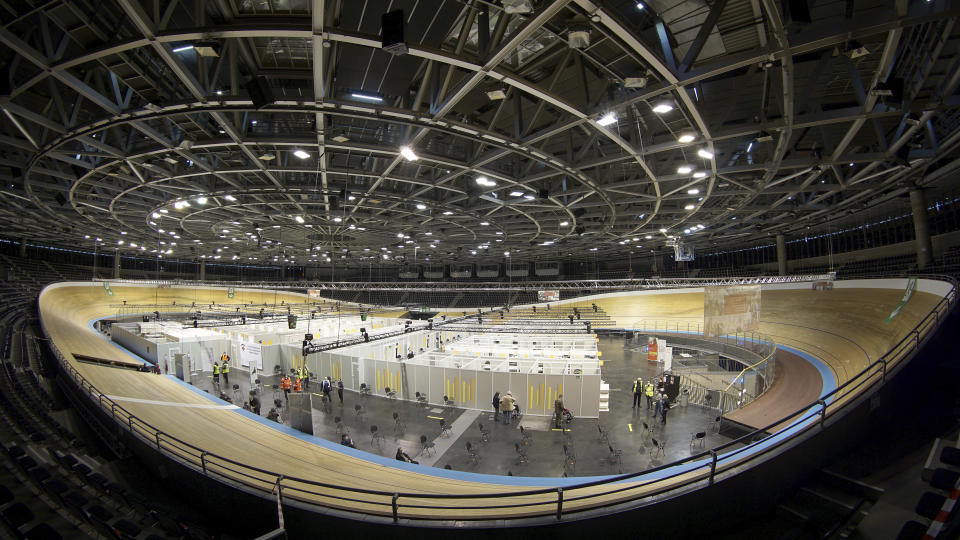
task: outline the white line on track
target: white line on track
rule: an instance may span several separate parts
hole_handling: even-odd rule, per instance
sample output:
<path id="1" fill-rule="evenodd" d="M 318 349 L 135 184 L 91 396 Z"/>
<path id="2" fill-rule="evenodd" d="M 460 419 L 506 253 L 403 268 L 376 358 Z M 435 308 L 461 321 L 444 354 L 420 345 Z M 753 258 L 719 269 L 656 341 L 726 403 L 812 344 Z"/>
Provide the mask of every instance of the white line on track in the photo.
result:
<path id="1" fill-rule="evenodd" d="M 238 409 L 237 405 L 223 405 L 207 404 L 185 403 L 161 401 L 119 396 L 107 395 L 106 397 L 114 401 L 122 401 L 131 402 L 154 405 L 179 407 L 188 408 L 211 409 Z"/>

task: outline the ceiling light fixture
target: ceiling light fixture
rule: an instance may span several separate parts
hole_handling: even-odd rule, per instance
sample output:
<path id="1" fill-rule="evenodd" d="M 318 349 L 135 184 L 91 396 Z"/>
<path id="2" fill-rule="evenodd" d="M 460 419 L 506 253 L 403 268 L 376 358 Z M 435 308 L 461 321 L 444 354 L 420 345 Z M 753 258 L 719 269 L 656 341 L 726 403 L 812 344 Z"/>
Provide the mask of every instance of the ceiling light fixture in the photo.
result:
<path id="1" fill-rule="evenodd" d="M 715 156 L 714 155 L 713 153 L 705 149 L 699 149 L 697 153 L 697 155 L 705 159 L 711 159 Z"/>
<path id="2" fill-rule="evenodd" d="M 402 146 L 399 151 L 404 158 L 409 161 L 415 161 L 419 158 L 409 146 Z"/>
<path id="3" fill-rule="evenodd" d="M 567 221 L 563 221 L 559 223 L 559 226 L 564 227 L 569 226 L 569 222 Z"/>
<path id="4" fill-rule="evenodd" d="M 208 198 L 204 196 L 203 196 L 196 198 L 196 202 L 201 205 L 205 205 L 208 201 Z"/>
<path id="5" fill-rule="evenodd" d="M 423 204 L 417 204 L 416 207 L 419 210 L 426 210 L 427 208 L 427 206 Z"/>
<path id="6" fill-rule="evenodd" d="M 446 216 L 453 215 L 453 212 L 448 210 L 449 211 L 444 211 L 443 214 L 444 215 Z"/>
<path id="7" fill-rule="evenodd" d="M 310 157 L 309 153 L 303 150 L 298 149 L 293 152 L 294 156 L 295 156 L 300 159 L 306 159 Z"/>
<path id="8" fill-rule="evenodd" d="M 227 195 L 223 198 L 226 200 L 231 202 L 235 202 L 237 199 L 233 196 L 231 195 Z"/>
<path id="9" fill-rule="evenodd" d="M 512 197 L 519 197 L 523 196 L 524 193 L 521 191 L 511 191 L 509 195 Z"/>
<path id="10" fill-rule="evenodd" d="M 690 195 L 695 195 L 699 194 L 699 189 L 695 188 L 691 189 L 690 189 L 686 192 Z"/>
<path id="11" fill-rule="evenodd" d="M 660 114 L 664 114 L 673 110 L 674 108 L 673 103 L 667 100 L 663 100 L 655 104 L 652 108 L 653 112 Z"/>
<path id="12" fill-rule="evenodd" d="M 684 207 L 686 211 L 687 210 L 693 210 L 695 207 L 695 205 L 691 204 L 689 204 Z"/>
<path id="13" fill-rule="evenodd" d="M 303 224 L 305 221 L 303 217 L 299 215 L 298 215 L 294 218 L 298 223 Z"/>
<path id="14" fill-rule="evenodd" d="M 698 171 L 693 174 L 694 178 L 703 178 L 707 176 L 707 173 L 702 171 Z"/>
<path id="15" fill-rule="evenodd" d="M 695 135 L 691 133 L 685 133 L 680 135 L 677 139 L 679 143 L 683 143 L 684 144 L 692 142 L 696 139 Z"/>
<path id="16" fill-rule="evenodd" d="M 191 45 L 188 45 L 177 47 L 172 50 L 175 53 L 177 53 L 189 51 L 194 49 L 194 45 L 190 44 Z"/>
<path id="17" fill-rule="evenodd" d="M 382 102 L 383 98 L 379 96 L 373 94 L 359 93 L 351 93 L 351 97 L 364 100 L 375 102 Z"/>
<path id="18" fill-rule="evenodd" d="M 692 167 L 691 167 L 687 165 L 683 165 L 683 166 L 678 167 L 677 172 L 679 174 L 688 174 L 692 171 Z"/>
<path id="19" fill-rule="evenodd" d="M 617 116 L 613 111 L 608 112 L 598 119 L 596 122 L 599 126 L 604 127 L 608 126 L 617 122 Z"/>

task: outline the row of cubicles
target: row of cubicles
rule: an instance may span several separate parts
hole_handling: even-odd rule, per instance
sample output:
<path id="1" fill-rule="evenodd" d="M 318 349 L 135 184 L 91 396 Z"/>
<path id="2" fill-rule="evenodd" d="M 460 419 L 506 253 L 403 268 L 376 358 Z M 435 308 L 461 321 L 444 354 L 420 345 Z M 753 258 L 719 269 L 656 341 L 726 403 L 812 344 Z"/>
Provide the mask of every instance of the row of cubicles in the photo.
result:
<path id="1" fill-rule="evenodd" d="M 524 414 L 551 416 L 555 399 L 562 393 L 565 406 L 577 417 L 598 418 L 601 380 L 596 337 L 591 334 L 569 335 L 509 335 L 504 337 L 436 331 L 419 331 L 377 341 L 309 355 L 305 362 L 316 376 L 330 376 L 334 381 L 342 380 L 345 388 L 359 392 L 363 383 L 375 395 L 415 401 L 418 393 L 425 396 L 428 403 L 489 411 L 494 392 L 511 392 Z"/>

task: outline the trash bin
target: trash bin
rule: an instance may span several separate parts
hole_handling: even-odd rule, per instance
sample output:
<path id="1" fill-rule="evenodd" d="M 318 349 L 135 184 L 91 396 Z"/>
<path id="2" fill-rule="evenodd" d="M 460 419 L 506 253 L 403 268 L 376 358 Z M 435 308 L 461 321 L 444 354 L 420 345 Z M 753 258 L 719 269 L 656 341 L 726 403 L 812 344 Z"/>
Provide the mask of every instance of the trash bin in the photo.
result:
<path id="1" fill-rule="evenodd" d="M 689 390 L 687 389 L 683 389 L 681 395 L 681 407 L 685 408 L 688 406 L 689 398 Z"/>

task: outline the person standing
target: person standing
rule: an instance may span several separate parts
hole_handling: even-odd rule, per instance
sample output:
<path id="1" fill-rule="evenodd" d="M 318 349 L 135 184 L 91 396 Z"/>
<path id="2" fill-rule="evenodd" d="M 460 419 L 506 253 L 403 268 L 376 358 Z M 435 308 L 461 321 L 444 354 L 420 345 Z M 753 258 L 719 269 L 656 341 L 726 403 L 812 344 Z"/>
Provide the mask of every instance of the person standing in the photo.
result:
<path id="1" fill-rule="evenodd" d="M 321 391 L 323 395 L 329 397 L 332 401 L 332 394 L 331 396 L 332 388 L 332 382 L 329 376 L 324 378 L 321 384 Z"/>
<path id="2" fill-rule="evenodd" d="M 229 374 L 230 368 L 229 361 L 229 357 L 226 357 L 226 360 L 224 360 L 221 367 L 221 371 L 224 381 L 229 389 Z"/>
<path id="3" fill-rule="evenodd" d="M 341 406 L 343 405 L 343 394 L 344 386 L 342 380 L 343 379 L 338 379 L 337 387 L 337 391 L 339 399 Z"/>
<path id="4" fill-rule="evenodd" d="M 641 401 L 644 389 L 643 381 L 638 377 L 633 384 L 633 408 L 635 409 L 641 406 Z"/>
<path id="5" fill-rule="evenodd" d="M 250 399 L 249 403 L 251 408 L 253 412 L 259 416 L 261 413 L 261 404 L 259 398 L 254 394 Z"/>
<path id="6" fill-rule="evenodd" d="M 662 407 L 662 399 L 658 393 L 654 401 L 654 419 L 659 418 L 661 413 Z"/>
<path id="7" fill-rule="evenodd" d="M 217 361 L 214 361 L 213 366 L 213 382 L 215 387 L 219 387 L 220 367 Z"/>
<path id="8" fill-rule="evenodd" d="M 661 424 L 665 426 L 667 418 L 667 413 L 670 407 L 669 398 L 666 394 L 662 394 L 661 413 Z"/>
<path id="9" fill-rule="evenodd" d="M 563 415 L 564 407 L 562 399 L 562 393 L 557 398 L 554 403 L 554 427 L 558 429 L 563 429 Z"/>
<path id="10" fill-rule="evenodd" d="M 492 399 L 492 404 L 494 411 L 494 422 L 499 418 L 500 404 L 500 393 L 496 391 Z"/>
<path id="11" fill-rule="evenodd" d="M 507 394 L 500 399 L 500 409 L 503 419 L 503 423 L 509 425 L 514 407 L 515 400 L 512 395 L 508 390 Z"/>
<path id="12" fill-rule="evenodd" d="M 650 410 L 652 407 L 652 402 L 654 394 L 654 387 L 652 382 L 648 382 L 645 387 L 644 391 L 646 398 L 647 409 Z"/>
<path id="13" fill-rule="evenodd" d="M 281 380 L 280 386 L 284 393 L 285 400 L 288 401 L 289 399 L 289 395 L 291 388 L 291 378 L 287 375 L 285 373 Z"/>
<path id="14" fill-rule="evenodd" d="M 305 390 L 308 391 L 310 390 L 310 378 L 311 374 L 305 362 L 301 370 L 300 378 L 302 379 Z"/>
<path id="15" fill-rule="evenodd" d="M 293 384 L 293 390 L 295 393 L 299 393 L 303 390 L 301 377 L 300 379 L 299 375 L 294 381 Z"/>

